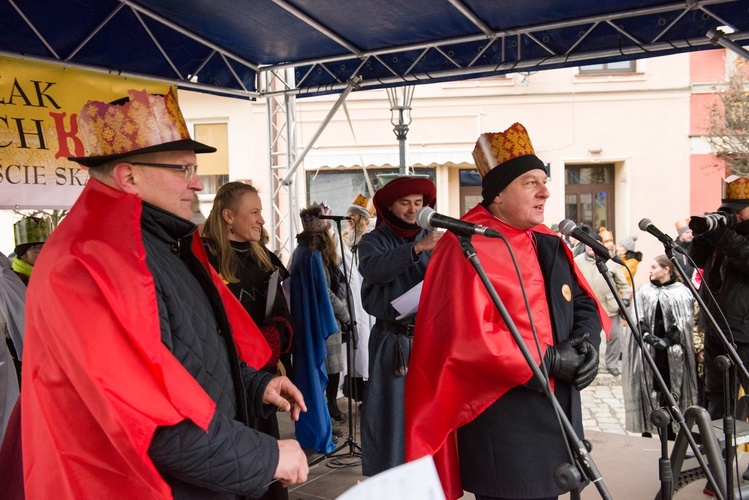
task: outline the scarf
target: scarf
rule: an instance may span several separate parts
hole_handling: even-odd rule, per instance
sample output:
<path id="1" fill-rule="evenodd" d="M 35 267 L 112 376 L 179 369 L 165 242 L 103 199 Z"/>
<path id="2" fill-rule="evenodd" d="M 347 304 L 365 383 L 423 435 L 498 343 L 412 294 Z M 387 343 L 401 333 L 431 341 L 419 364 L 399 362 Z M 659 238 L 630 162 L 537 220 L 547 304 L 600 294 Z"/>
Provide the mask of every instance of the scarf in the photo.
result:
<path id="1" fill-rule="evenodd" d="M 30 277 L 33 267 L 33 265 L 21 259 L 17 256 L 14 256 L 12 263 L 12 267 L 13 271 L 20 273 L 28 277 Z"/>
<path id="2" fill-rule="evenodd" d="M 407 223 L 393 214 L 389 209 L 385 209 L 383 215 L 384 215 L 383 220 L 397 235 L 407 240 L 413 239 L 422 229 L 421 227 L 416 224 Z"/>
<path id="3" fill-rule="evenodd" d="M 670 285 L 671 285 L 677 281 L 677 277 L 676 275 L 672 275 L 670 279 L 668 281 L 661 283 L 657 281 L 653 280 L 649 280 L 652 285 L 656 287 L 666 287 Z"/>

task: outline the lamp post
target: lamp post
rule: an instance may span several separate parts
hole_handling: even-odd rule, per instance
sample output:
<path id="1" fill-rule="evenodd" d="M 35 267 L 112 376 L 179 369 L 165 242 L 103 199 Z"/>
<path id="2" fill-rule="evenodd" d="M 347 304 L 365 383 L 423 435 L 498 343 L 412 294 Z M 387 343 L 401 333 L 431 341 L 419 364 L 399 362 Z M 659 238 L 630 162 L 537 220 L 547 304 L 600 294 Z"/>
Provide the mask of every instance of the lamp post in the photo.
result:
<path id="1" fill-rule="evenodd" d="M 391 115 L 391 124 L 393 125 L 395 134 L 399 143 L 400 175 L 408 175 L 409 173 L 406 163 L 406 141 L 407 135 L 411 121 L 411 104 L 414 90 L 414 86 L 401 86 L 386 89 L 390 105 Z"/>

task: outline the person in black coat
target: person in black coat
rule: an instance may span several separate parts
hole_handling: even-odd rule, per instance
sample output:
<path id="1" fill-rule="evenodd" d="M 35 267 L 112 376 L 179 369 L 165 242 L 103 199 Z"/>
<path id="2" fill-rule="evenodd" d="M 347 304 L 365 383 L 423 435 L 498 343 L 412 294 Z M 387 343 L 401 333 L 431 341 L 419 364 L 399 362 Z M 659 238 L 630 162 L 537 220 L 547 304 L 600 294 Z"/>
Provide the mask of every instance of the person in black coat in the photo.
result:
<path id="1" fill-rule="evenodd" d="M 241 182 L 230 182 L 222 186 L 215 196 L 213 208 L 203 227 L 204 242 L 211 264 L 260 328 L 273 353 L 262 370 L 275 374 L 285 370 L 288 362 L 279 364 L 282 355 L 289 355 L 292 337 L 291 314 L 280 282 L 290 275 L 276 255 L 260 243 L 264 233 L 261 201 L 256 188 Z M 253 428 L 279 439 L 280 435 L 277 417 L 275 413 L 268 418 L 256 418 Z M 262 499 L 288 499 L 288 490 L 279 483 L 273 483 Z"/>
<path id="2" fill-rule="evenodd" d="M 746 193 L 749 188 L 749 178 L 739 178 L 725 185 L 725 194 L 718 213 L 702 217 L 691 217 L 690 227 L 695 234 L 690 247 L 690 254 L 697 267 L 703 270 L 700 293 L 722 332 L 734 346 L 737 353 L 746 366 L 749 362 L 749 322 L 745 321 L 749 314 L 749 304 L 746 299 L 749 289 L 749 198 Z M 725 410 L 723 395 L 723 374 L 714 367 L 713 359 L 727 353 L 718 331 L 706 319 L 704 312 L 700 312 L 699 320 L 701 329 L 705 330 L 704 365 L 706 370 L 705 397 L 708 411 L 712 419 L 722 418 Z M 730 393 L 732 400 L 737 396 L 736 369 L 732 367 L 730 376 L 733 385 Z M 714 224 L 707 224 L 711 219 Z"/>

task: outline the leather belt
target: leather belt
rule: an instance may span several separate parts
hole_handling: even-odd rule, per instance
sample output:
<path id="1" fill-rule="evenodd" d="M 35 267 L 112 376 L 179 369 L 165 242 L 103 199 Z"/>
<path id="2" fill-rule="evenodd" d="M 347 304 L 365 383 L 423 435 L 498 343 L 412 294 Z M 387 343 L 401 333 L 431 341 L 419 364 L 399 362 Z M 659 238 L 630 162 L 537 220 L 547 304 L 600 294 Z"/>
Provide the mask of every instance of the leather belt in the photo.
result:
<path id="1" fill-rule="evenodd" d="M 415 325 L 413 323 L 409 324 L 404 324 L 386 320 L 377 319 L 377 323 L 381 325 L 382 328 L 387 330 L 392 331 L 398 334 L 402 334 L 409 338 L 413 338 Z"/>

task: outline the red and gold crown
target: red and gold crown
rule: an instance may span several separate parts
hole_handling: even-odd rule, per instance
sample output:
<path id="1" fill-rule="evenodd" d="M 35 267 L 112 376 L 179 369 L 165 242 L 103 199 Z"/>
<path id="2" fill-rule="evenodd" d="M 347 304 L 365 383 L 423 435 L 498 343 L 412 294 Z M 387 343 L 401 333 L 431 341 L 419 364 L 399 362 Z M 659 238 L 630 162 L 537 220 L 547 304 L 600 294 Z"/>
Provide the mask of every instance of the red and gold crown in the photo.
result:
<path id="1" fill-rule="evenodd" d="M 724 180 L 723 185 L 723 203 L 742 203 L 745 205 L 749 205 L 749 178 L 732 176 Z"/>
<path id="2" fill-rule="evenodd" d="M 691 218 L 688 218 L 676 221 L 675 226 L 675 227 L 678 231 L 682 229 L 683 228 L 688 228 L 688 225 Z"/>
<path id="3" fill-rule="evenodd" d="M 174 91 L 171 87 L 165 96 L 149 94 L 146 90 L 128 90 L 129 100 L 123 103 L 112 104 L 96 101 L 88 101 L 83 107 L 78 117 L 79 133 L 86 150 L 87 156 L 69 159 L 87 166 L 94 166 L 127 155 L 164 151 L 192 150 L 198 153 L 215 152 L 215 148 L 191 140 L 184 118 L 180 110 Z"/>
<path id="4" fill-rule="evenodd" d="M 497 133 L 484 133 L 478 139 L 472 154 L 479 173 L 483 177 L 491 170 L 499 165 L 517 157 L 535 154 L 532 144 L 527 131 L 523 125 L 517 122 L 503 132 Z"/>
<path id="5" fill-rule="evenodd" d="M 348 208 L 347 213 L 353 213 L 358 214 L 364 217 L 371 218 L 375 212 L 375 208 L 373 204 L 372 199 L 367 197 L 360 193 L 354 198 L 351 204 Z"/>

